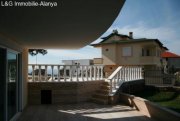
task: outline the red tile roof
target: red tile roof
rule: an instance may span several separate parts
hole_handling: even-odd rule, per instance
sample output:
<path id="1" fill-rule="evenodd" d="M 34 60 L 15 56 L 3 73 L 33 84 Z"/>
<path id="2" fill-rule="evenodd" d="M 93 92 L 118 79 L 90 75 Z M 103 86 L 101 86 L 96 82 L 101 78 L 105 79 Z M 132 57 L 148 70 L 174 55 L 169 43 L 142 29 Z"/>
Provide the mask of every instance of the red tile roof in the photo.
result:
<path id="1" fill-rule="evenodd" d="M 163 52 L 161 55 L 161 57 L 166 58 L 180 58 L 180 56 L 171 52 L 165 51 L 167 52 Z"/>

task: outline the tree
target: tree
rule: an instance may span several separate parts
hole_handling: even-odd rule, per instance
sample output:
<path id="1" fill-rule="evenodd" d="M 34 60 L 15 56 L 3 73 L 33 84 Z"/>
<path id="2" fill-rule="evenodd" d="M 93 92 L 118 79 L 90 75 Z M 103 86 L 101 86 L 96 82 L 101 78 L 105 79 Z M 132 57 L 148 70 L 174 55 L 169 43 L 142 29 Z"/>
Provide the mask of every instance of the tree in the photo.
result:
<path id="1" fill-rule="evenodd" d="M 40 53 L 40 54 L 44 55 L 47 54 L 47 50 L 41 49 L 29 49 L 29 53 L 31 56 L 35 56 Z"/>
<path id="2" fill-rule="evenodd" d="M 48 53 L 47 50 L 43 49 L 29 49 L 29 54 L 32 56 L 36 56 L 36 66 L 37 64 L 37 56 L 39 53 L 43 55 L 47 54 Z"/>

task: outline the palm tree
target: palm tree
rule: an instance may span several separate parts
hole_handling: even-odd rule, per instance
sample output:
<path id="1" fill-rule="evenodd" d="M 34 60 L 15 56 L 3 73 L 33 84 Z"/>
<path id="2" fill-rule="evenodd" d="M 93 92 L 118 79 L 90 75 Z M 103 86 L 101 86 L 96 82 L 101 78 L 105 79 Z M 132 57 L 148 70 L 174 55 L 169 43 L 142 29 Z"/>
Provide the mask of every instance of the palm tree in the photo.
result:
<path id="1" fill-rule="evenodd" d="M 41 49 L 29 49 L 29 54 L 32 56 L 36 56 L 36 62 L 35 71 L 35 75 L 38 71 L 39 74 L 39 70 L 36 70 L 37 64 L 37 55 L 40 54 L 44 55 L 47 54 L 47 50 Z M 36 71 L 37 71 L 37 72 L 36 73 Z"/>
<path id="2" fill-rule="evenodd" d="M 36 66 L 37 64 L 37 55 L 40 54 L 44 55 L 48 53 L 47 50 L 43 49 L 29 49 L 29 54 L 32 56 L 36 56 Z"/>
<path id="3" fill-rule="evenodd" d="M 35 56 L 40 53 L 40 54 L 44 55 L 47 54 L 47 50 L 41 49 L 29 49 L 29 53 L 31 56 Z"/>

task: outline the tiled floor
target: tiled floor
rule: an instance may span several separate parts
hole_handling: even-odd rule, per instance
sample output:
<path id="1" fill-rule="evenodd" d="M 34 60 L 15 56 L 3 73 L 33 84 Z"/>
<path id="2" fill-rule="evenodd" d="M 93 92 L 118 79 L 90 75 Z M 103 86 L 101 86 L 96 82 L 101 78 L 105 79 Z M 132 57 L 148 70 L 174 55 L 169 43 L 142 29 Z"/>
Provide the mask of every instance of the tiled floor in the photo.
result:
<path id="1" fill-rule="evenodd" d="M 155 121 L 143 115 L 139 112 L 134 109 L 127 106 L 121 105 L 110 106 L 104 105 L 100 105 L 92 103 L 83 103 L 79 104 L 61 105 L 37 105 L 29 106 L 22 114 L 18 121 Z"/>

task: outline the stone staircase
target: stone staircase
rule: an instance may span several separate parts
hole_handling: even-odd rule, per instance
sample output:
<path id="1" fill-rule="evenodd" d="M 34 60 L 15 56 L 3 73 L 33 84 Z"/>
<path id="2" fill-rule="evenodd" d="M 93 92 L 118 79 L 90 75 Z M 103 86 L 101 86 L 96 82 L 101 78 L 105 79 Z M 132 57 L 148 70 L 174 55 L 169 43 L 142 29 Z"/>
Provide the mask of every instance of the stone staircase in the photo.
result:
<path id="1" fill-rule="evenodd" d="M 113 104 L 117 103 L 119 98 L 118 94 L 120 90 L 121 86 L 124 82 L 136 80 L 142 79 L 142 67 L 138 66 L 120 66 L 106 79 L 105 80 L 101 85 L 99 89 L 99 91 L 98 89 L 94 95 L 93 95 L 91 100 L 96 103 L 103 104 Z"/>
<path id="2" fill-rule="evenodd" d="M 95 103 L 102 104 L 109 104 L 109 96 L 110 86 L 108 82 L 103 82 L 100 87 L 100 90 L 99 88 L 93 96 L 92 95 L 91 101 Z"/>

